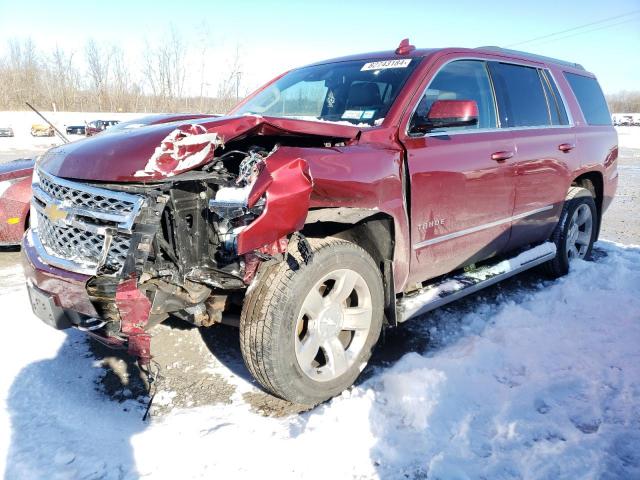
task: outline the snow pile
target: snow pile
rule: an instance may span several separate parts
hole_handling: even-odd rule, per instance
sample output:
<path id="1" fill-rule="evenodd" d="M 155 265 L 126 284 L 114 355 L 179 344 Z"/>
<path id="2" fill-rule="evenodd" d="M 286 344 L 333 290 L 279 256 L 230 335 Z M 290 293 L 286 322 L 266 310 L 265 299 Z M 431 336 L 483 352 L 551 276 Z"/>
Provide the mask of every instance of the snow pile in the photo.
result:
<path id="1" fill-rule="evenodd" d="M 571 478 L 640 478 L 640 248 L 600 242 L 597 262 L 576 262 L 569 276 L 555 282 L 510 279 L 496 298 L 477 296 L 406 324 L 410 337 L 429 334 L 429 349 L 406 354 L 390 368 L 376 367 L 368 380 L 333 401 L 306 414 L 276 419 L 253 414 L 242 395 L 254 387 L 239 379 L 232 403 L 176 411 L 143 424 L 139 405 L 131 401 L 120 404 L 106 399 L 90 383 L 99 373 L 80 333 L 55 332 L 31 317 L 24 290 L 0 296 L 6 342 L 0 354 L 3 366 L 0 384 L 2 399 L 0 462 L 7 460 L 6 478 L 62 478 L 406 478 L 452 479 Z"/>

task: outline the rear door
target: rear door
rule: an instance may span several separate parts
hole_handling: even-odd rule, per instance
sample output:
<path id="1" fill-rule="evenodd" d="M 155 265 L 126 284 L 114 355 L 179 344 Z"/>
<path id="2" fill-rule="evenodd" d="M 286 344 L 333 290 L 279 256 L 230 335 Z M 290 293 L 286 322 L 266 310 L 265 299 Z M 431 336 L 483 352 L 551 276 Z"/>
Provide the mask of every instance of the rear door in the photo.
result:
<path id="1" fill-rule="evenodd" d="M 530 244 L 541 242 L 548 238 L 556 224 L 571 180 L 571 173 L 579 161 L 576 151 L 576 135 L 570 124 L 566 108 L 550 72 L 538 66 L 500 62 L 489 62 L 489 68 L 496 93 L 501 125 L 512 133 L 515 146 L 515 155 L 507 161 L 515 177 L 515 197 L 511 235 L 505 250 L 511 250 Z"/>
<path id="2" fill-rule="evenodd" d="M 435 129 L 426 134 L 413 132 L 411 119 L 400 137 L 407 151 L 407 159 L 410 181 L 410 210 L 412 253 L 409 283 L 418 282 L 440 275 L 499 253 L 507 246 L 514 200 L 513 178 L 509 171 L 509 166 L 491 157 L 500 151 L 505 157 L 516 153 L 511 133 L 498 129 L 495 99 L 485 60 L 461 59 L 443 63 L 423 93 L 411 117 L 424 116 L 434 101 L 442 99 L 475 100 L 478 106 L 479 122 L 474 126 Z"/>

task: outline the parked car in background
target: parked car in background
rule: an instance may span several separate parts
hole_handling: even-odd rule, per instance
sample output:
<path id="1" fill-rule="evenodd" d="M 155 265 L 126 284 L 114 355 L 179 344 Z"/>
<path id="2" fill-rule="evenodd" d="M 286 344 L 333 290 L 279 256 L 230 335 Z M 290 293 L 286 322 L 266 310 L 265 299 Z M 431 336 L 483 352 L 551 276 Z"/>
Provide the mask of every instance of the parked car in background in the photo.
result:
<path id="1" fill-rule="evenodd" d="M 0 245 L 19 245 L 22 237 L 29 224 L 29 203 L 31 199 L 31 179 L 35 162 L 33 159 L 18 159 L 0 165 Z M 147 116 L 124 123 L 128 123 L 127 129 L 131 130 L 151 125 L 212 117 L 211 115 L 191 114 L 161 114 Z"/>
<path id="2" fill-rule="evenodd" d="M 23 235 L 29 224 L 29 212 L 31 196 L 31 180 L 34 164 L 34 159 L 18 159 L 0 165 L 0 246 L 19 245 Z"/>
<path id="3" fill-rule="evenodd" d="M 86 124 L 85 132 L 86 136 L 92 136 L 97 134 L 121 122 L 118 120 L 95 120 L 90 122 Z"/>
<path id="4" fill-rule="evenodd" d="M 55 132 L 51 126 L 47 124 L 33 124 L 31 127 L 31 136 L 38 137 L 50 137 L 54 136 Z"/>
<path id="5" fill-rule="evenodd" d="M 71 135 L 85 135 L 86 133 L 86 126 L 84 125 L 69 125 L 71 126 L 66 126 L 66 134 Z"/>
<path id="6" fill-rule="evenodd" d="M 298 404 L 315 405 L 350 387 L 368 361 L 384 325 L 393 326 L 540 264 L 554 278 L 567 273 L 573 260 L 589 258 L 602 218 L 616 191 L 618 143 L 603 93 L 595 77 L 578 64 L 495 47 L 417 50 L 405 40 L 395 51 L 377 52 L 324 61 L 286 72 L 248 97 L 227 116 L 177 125 L 153 125 L 134 132 L 121 131 L 49 150 L 34 173 L 33 209 L 38 214 L 23 243 L 25 273 L 34 312 L 51 327 L 76 328 L 111 346 L 125 348 L 145 366 L 151 364 L 153 327 L 173 315 L 203 328 L 222 321 L 224 312 L 239 313 L 239 345 L 249 372 L 268 392 Z"/>
<path id="7" fill-rule="evenodd" d="M 0 137 L 12 137 L 14 136 L 14 132 L 12 128 L 8 126 L 4 127 L 0 127 Z"/>

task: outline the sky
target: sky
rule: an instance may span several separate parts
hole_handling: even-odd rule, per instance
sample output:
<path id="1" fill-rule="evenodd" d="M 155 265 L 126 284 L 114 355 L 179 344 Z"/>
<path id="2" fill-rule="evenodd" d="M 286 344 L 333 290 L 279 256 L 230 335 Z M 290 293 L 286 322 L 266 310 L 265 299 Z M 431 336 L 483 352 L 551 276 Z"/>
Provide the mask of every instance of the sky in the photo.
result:
<path id="1" fill-rule="evenodd" d="M 186 0 L 78 2 L 31 0 L 26 1 L 0 0 L 0 52 L 5 50 L 9 39 L 30 37 L 45 55 L 56 46 L 76 51 L 76 58 L 82 59 L 85 43 L 89 38 L 118 45 L 124 49 L 133 68 L 138 67 L 144 45 L 160 41 L 173 27 L 189 46 L 187 88 L 195 95 L 200 87 L 202 58 L 205 58 L 206 93 L 214 94 L 217 83 L 229 72 L 234 54 L 238 49 L 242 68 L 241 93 L 250 91 L 285 70 L 323 59 L 362 52 L 395 49 L 402 38 L 408 37 L 419 48 L 452 46 L 473 47 L 487 45 L 508 46 L 516 44 L 515 48 L 577 62 L 597 75 L 605 93 L 613 93 L 623 90 L 640 90 L 640 0 L 623 0 L 612 2 L 597 0 L 568 1 L 540 0 L 535 2 L 458 0 L 444 1 L 393 0 L 246 1 Z M 519 44 L 543 36 L 540 40 Z"/>

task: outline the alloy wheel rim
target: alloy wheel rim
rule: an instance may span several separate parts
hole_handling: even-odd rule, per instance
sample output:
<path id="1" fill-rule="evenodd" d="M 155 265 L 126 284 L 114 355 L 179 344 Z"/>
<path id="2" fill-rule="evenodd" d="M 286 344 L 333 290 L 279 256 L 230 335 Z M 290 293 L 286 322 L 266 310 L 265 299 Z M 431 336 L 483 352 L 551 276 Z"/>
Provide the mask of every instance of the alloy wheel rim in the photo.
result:
<path id="1" fill-rule="evenodd" d="M 571 218 L 569 225 L 566 244 L 567 259 L 572 260 L 577 258 L 584 259 L 590 246 L 593 226 L 593 219 L 591 210 L 587 204 L 581 204 L 574 212 Z"/>
<path id="2" fill-rule="evenodd" d="M 349 269 L 338 269 L 327 274 L 318 281 L 305 297 L 297 319 L 295 333 L 295 351 L 298 364 L 305 375 L 315 381 L 324 382 L 338 378 L 350 369 L 358 359 L 364 347 L 371 328 L 373 308 L 370 290 L 363 277 L 358 273 Z"/>

